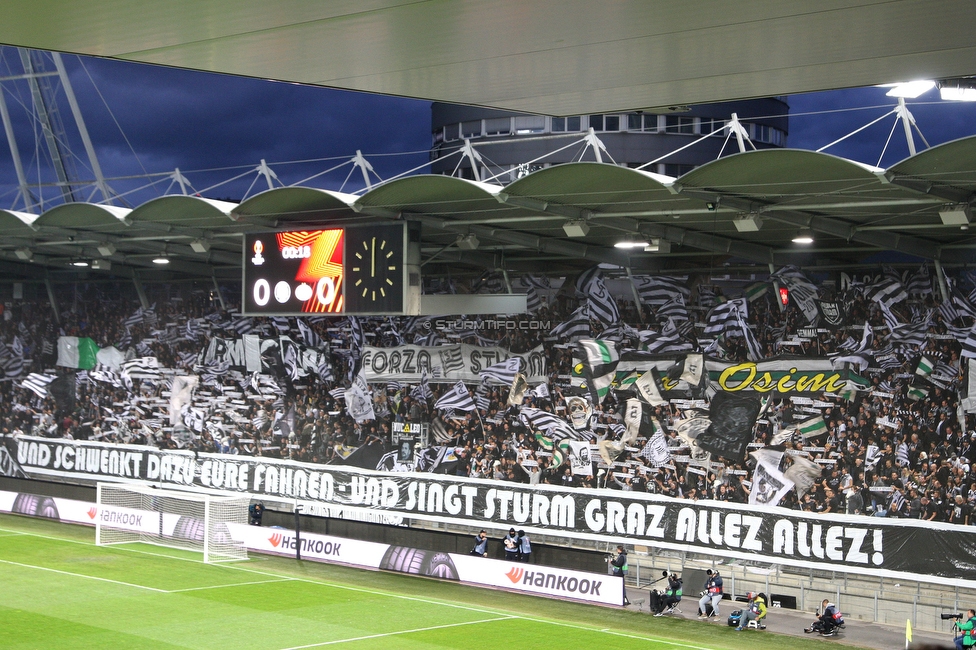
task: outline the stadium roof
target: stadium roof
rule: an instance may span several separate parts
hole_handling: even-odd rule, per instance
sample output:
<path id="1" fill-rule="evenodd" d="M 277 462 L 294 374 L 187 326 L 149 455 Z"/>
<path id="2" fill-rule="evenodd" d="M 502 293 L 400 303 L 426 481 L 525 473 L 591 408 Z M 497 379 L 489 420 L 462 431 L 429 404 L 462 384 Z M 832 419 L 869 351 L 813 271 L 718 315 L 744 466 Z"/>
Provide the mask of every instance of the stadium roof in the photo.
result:
<path id="1" fill-rule="evenodd" d="M 317 2 L 259 2 L 255 0 L 176 0 L 149 3 L 139 0 L 7 0 L 0 26 L 0 43 L 293 82 L 554 115 L 601 113 L 781 95 L 892 82 L 974 75 L 975 45 L 976 4 L 968 0 L 809 0 L 805 2 L 717 2 L 709 0 L 597 3 L 581 0 L 558 2 L 369 0 Z"/>
<path id="2" fill-rule="evenodd" d="M 421 221 L 424 275 L 502 268 L 518 272 L 571 272 L 599 262 L 639 271 L 675 270 L 711 272 L 722 268 L 794 264 L 844 270 L 880 263 L 879 252 L 895 251 L 903 261 L 937 260 L 946 265 L 968 264 L 975 260 L 976 238 L 969 231 L 969 203 L 976 190 L 976 135 L 928 149 L 885 170 L 817 152 L 783 149 L 749 151 L 714 160 L 676 179 L 605 163 L 577 162 L 542 169 L 505 186 L 444 176 L 411 176 L 383 183 L 359 196 L 303 187 L 273 188 L 237 204 L 183 195 L 158 197 L 133 209 L 86 203 L 62 204 L 37 216 L 0 210 L 0 267 L 10 277 L 45 278 L 50 271 L 93 260 L 111 261 L 111 273 L 125 276 L 160 268 L 152 260 L 165 256 L 175 262 L 165 267 L 171 276 L 240 277 L 241 233 L 393 219 Z M 615 243 L 643 239 L 659 251 L 615 248 Z M 477 250 L 458 250 L 457 239 L 472 234 L 480 241 Z M 802 245 L 792 242 L 800 229 L 812 230 L 814 244 Z M 565 226 L 574 222 L 588 227 L 586 236 L 570 237 Z"/>

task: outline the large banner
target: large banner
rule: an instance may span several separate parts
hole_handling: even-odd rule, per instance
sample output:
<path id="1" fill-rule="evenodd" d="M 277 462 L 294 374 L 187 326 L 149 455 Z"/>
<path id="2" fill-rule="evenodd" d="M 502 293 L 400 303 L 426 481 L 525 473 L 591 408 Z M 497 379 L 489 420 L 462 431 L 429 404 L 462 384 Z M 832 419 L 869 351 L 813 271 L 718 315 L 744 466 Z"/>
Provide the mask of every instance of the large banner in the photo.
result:
<path id="1" fill-rule="evenodd" d="M 365 347 L 361 359 L 368 383 L 398 381 L 410 383 L 421 383 L 425 369 L 430 382 L 445 383 L 482 383 L 481 373 L 492 365 L 513 357 L 519 357 L 523 360 L 522 371 L 530 385 L 548 381 L 545 351 L 541 345 L 523 354 L 515 354 L 501 347 L 484 347 L 465 344 L 455 344 L 433 347 L 403 345 L 392 348 Z"/>
<path id="2" fill-rule="evenodd" d="M 707 501 L 689 501 L 642 493 L 518 484 L 438 475 L 389 473 L 247 457 L 158 450 L 154 448 L 28 437 L 11 438 L 20 472 L 29 477 L 89 484 L 99 481 L 141 481 L 205 491 L 244 492 L 263 498 L 305 503 L 311 507 L 336 506 L 349 510 L 504 530 L 514 526 L 533 533 L 614 543 L 620 542 L 775 563 L 936 582 L 947 579 L 976 588 L 976 528 L 931 522 L 838 515 L 820 515 L 774 507 Z"/>
<path id="3" fill-rule="evenodd" d="M 439 578 L 540 596 L 566 598 L 585 602 L 619 606 L 623 604 L 623 582 L 621 577 L 530 564 L 526 564 L 303 532 L 298 536 L 290 529 L 227 524 L 231 538 L 242 542 L 249 551 L 295 557 L 297 545 L 303 559 L 343 564 Z M 180 515 L 108 506 L 68 499 L 0 491 L 0 511 L 43 517 L 71 523 L 90 524 L 100 520 L 103 526 L 131 531 L 158 532 L 161 518 L 163 535 L 177 536 L 191 527 L 177 527 Z"/>

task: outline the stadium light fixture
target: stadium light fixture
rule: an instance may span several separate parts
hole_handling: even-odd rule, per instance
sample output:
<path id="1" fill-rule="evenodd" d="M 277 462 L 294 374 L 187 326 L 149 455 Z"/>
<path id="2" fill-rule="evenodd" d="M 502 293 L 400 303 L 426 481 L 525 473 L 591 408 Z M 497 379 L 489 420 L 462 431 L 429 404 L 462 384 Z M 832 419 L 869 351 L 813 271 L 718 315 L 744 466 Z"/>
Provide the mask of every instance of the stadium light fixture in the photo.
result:
<path id="1" fill-rule="evenodd" d="M 811 230 L 805 228 L 800 230 L 796 233 L 792 239 L 792 243 L 803 244 L 810 244 L 814 242 L 813 234 Z"/>
<path id="2" fill-rule="evenodd" d="M 116 246 L 110 242 L 104 242 L 97 245 L 97 249 L 100 255 L 104 257 L 109 257 L 113 255 L 117 250 Z"/>
<path id="3" fill-rule="evenodd" d="M 464 250 L 476 250 L 480 244 L 479 239 L 473 234 L 469 234 L 465 236 L 459 236 L 456 243 L 458 248 Z"/>
<path id="4" fill-rule="evenodd" d="M 164 254 L 157 257 L 152 260 L 153 263 L 159 265 L 166 265 L 170 263 L 170 260 Z"/>
<path id="5" fill-rule="evenodd" d="M 763 220 L 758 214 L 750 214 L 752 213 L 742 215 L 733 220 L 733 224 L 738 232 L 756 232 L 760 230 L 762 226 Z"/>
<path id="6" fill-rule="evenodd" d="M 586 221 L 582 219 L 568 221 L 562 225 L 565 233 L 568 237 L 583 237 L 587 235 L 590 229 Z"/>
<path id="7" fill-rule="evenodd" d="M 939 212 L 940 218 L 943 224 L 951 226 L 970 226 L 971 210 L 969 204 L 954 204 L 945 206 Z"/>
<path id="8" fill-rule="evenodd" d="M 89 262 L 84 260 L 75 260 L 71 262 L 71 265 L 77 267 L 86 267 L 86 269 L 89 265 Z"/>
<path id="9" fill-rule="evenodd" d="M 614 246 L 615 248 L 626 249 L 641 248 L 645 248 L 649 246 L 650 242 L 646 241 L 626 240 L 615 242 Z"/>
<path id="10" fill-rule="evenodd" d="M 886 96 L 899 98 L 914 99 L 918 97 L 922 94 L 936 87 L 936 82 L 931 80 L 916 80 L 914 81 L 883 85 L 880 87 L 890 87 L 890 89 L 886 94 Z"/>
<path id="11" fill-rule="evenodd" d="M 971 102 L 976 101 L 976 88 L 958 87 L 951 87 L 948 86 L 940 88 L 940 96 L 942 100 L 957 101 L 966 101 Z"/>
<path id="12" fill-rule="evenodd" d="M 25 260 L 30 260 L 34 257 L 32 251 L 28 248 L 21 248 L 15 250 L 15 255 L 18 259 Z"/>
<path id="13" fill-rule="evenodd" d="M 99 270 L 111 270 L 112 264 L 111 260 L 93 260 L 91 266 L 92 269 Z"/>
<path id="14" fill-rule="evenodd" d="M 193 251 L 197 253 L 205 253 L 209 251 L 211 247 L 211 245 L 209 241 L 201 239 L 198 239 L 191 241 L 190 246 Z"/>

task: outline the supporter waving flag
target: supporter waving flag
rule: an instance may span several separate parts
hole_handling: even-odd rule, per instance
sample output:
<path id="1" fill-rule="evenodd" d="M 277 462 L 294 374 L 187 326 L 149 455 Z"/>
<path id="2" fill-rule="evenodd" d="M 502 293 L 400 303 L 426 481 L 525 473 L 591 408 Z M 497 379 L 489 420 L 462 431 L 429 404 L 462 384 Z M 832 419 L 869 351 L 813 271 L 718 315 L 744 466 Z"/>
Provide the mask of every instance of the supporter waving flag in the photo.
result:
<path id="1" fill-rule="evenodd" d="M 579 367 L 580 373 L 585 379 L 583 387 L 588 389 L 594 405 L 600 405 L 610 389 L 619 360 L 619 354 L 613 342 L 604 340 L 582 339 L 577 344 L 580 357 L 582 361 Z"/>
<path id="2" fill-rule="evenodd" d="M 600 273 L 599 267 L 594 267 L 582 273 L 577 280 L 576 287 L 579 292 L 584 295 L 587 301 L 587 314 L 606 325 L 610 325 L 620 321 L 620 314 L 616 302 L 609 292 Z"/>
<path id="3" fill-rule="evenodd" d="M 511 385 L 514 380 L 517 373 L 521 370 L 522 360 L 520 357 L 510 357 L 512 358 L 497 362 L 479 373 L 483 382 L 491 382 L 503 385 Z"/>
<path id="4" fill-rule="evenodd" d="M 476 410 L 476 405 L 463 382 L 458 381 L 453 388 L 442 395 L 435 403 L 434 408 L 443 410 L 454 409 L 468 412 Z"/>

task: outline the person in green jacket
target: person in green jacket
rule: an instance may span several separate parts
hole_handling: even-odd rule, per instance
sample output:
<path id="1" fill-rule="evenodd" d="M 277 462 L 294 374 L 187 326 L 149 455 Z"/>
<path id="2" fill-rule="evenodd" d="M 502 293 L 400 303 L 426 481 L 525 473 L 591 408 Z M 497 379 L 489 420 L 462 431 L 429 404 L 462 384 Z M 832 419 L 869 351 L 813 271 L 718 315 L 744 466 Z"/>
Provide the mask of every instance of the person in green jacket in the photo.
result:
<path id="1" fill-rule="evenodd" d="M 957 650 L 962 650 L 966 648 L 971 648 L 976 646 L 976 636 L 974 636 L 974 627 L 976 627 L 976 610 L 972 609 L 967 611 L 967 620 L 956 623 L 956 627 L 960 634 L 954 639 Z"/>
<path id="2" fill-rule="evenodd" d="M 763 593 L 755 594 L 751 592 L 747 595 L 749 600 L 746 608 L 742 613 L 740 620 L 739 626 L 735 627 L 736 631 L 741 631 L 748 626 L 749 620 L 757 620 L 757 627 L 763 627 L 762 621 L 767 613 L 767 607 L 765 601 L 765 596 Z"/>

